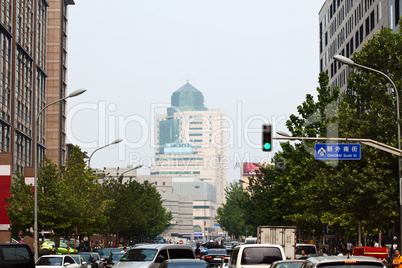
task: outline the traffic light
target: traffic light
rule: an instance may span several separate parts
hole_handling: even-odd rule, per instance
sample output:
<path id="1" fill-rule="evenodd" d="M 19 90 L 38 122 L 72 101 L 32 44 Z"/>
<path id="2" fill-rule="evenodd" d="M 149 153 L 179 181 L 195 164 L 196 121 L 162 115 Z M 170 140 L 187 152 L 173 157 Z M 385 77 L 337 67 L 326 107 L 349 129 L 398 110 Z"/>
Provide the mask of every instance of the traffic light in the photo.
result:
<path id="1" fill-rule="evenodd" d="M 272 149 L 272 126 L 267 124 L 263 124 L 262 127 L 262 151 L 266 151 L 270 152 Z"/>

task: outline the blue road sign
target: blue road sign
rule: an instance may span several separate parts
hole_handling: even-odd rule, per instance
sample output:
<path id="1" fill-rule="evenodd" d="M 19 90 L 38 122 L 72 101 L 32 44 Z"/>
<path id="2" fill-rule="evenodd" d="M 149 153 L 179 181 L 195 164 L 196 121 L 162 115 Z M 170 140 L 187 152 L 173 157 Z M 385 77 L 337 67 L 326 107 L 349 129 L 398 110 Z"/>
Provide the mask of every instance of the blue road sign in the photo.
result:
<path id="1" fill-rule="evenodd" d="M 361 144 L 355 144 L 347 143 L 343 144 L 333 143 L 316 143 L 314 147 L 314 155 L 316 160 L 361 160 Z"/>

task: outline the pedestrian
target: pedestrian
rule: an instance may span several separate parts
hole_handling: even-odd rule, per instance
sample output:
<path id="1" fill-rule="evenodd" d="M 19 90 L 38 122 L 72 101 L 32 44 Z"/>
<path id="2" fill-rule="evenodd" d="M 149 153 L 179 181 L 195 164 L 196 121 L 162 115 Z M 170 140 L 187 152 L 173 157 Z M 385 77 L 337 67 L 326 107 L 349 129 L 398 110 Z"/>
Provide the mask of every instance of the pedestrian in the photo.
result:
<path id="1" fill-rule="evenodd" d="M 396 249 L 394 253 L 395 255 L 395 257 L 393 259 L 393 267 L 396 268 L 402 268 L 401 263 L 401 258 L 399 249 Z"/>
<path id="2" fill-rule="evenodd" d="M 324 256 L 328 256 L 326 248 L 322 248 L 323 257 Z"/>
<path id="3" fill-rule="evenodd" d="M 127 251 L 127 247 L 125 246 L 124 246 L 122 251 L 120 252 L 125 253 Z"/>
<path id="4" fill-rule="evenodd" d="M 198 259 L 201 258 L 201 252 L 200 245 L 198 242 L 196 245 L 195 254 L 197 259 L 198 257 Z"/>
<path id="5" fill-rule="evenodd" d="M 379 243 L 375 240 L 374 241 L 374 247 L 379 247 Z"/>

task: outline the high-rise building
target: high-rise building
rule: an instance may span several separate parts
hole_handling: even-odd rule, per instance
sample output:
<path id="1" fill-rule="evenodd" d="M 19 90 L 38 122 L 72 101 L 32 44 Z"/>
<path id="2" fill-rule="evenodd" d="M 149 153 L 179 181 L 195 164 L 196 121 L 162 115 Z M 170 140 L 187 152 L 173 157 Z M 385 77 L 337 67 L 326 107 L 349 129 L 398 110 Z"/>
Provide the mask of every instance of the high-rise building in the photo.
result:
<path id="1" fill-rule="evenodd" d="M 0 198 L 0 242 L 12 241 L 8 229 L 9 223 L 5 210 L 4 198 L 8 197 L 13 175 L 17 171 L 29 177 L 33 177 L 33 166 L 35 161 L 34 150 L 34 136 L 37 136 L 38 162 L 44 158 L 45 148 L 49 148 L 49 156 L 54 163 L 60 164 L 64 162 L 63 153 L 65 152 L 64 133 L 65 103 L 48 108 L 38 119 L 38 126 L 35 125 L 35 119 L 38 113 L 46 104 L 64 97 L 66 92 L 66 63 L 67 49 L 66 45 L 67 5 L 74 4 L 74 0 L 0 0 L 0 143 L 0 177 L 1 181 Z M 53 149 L 62 153 L 50 153 Z M 56 138 L 60 142 L 55 142 Z"/>
<path id="2" fill-rule="evenodd" d="M 335 61 L 332 56 L 340 54 L 350 59 L 354 51 L 360 51 L 364 43 L 368 41 L 374 34 L 384 27 L 388 27 L 395 30 L 401 26 L 397 23 L 402 13 L 402 0 L 326 0 L 319 13 L 319 39 L 320 71 L 325 71 L 329 76 L 329 84 L 332 88 L 338 86 L 342 91 L 346 91 L 346 84 L 348 75 L 351 70 L 349 66 Z"/>
<path id="3" fill-rule="evenodd" d="M 46 103 L 50 103 L 59 99 L 66 97 L 67 85 L 67 47 L 68 5 L 75 5 L 74 0 L 47 0 L 49 5 L 48 10 L 47 39 L 47 48 L 46 71 L 48 76 L 46 80 Z M 45 141 L 46 147 L 46 155 L 53 163 L 64 166 L 66 158 L 66 133 L 65 129 L 66 121 L 66 101 L 63 101 L 51 106 L 46 109 Z"/>
<path id="4" fill-rule="evenodd" d="M 217 196 L 216 200 L 218 205 L 223 203 L 225 199 L 224 192 L 226 185 L 226 172 L 223 160 L 226 156 L 225 141 L 225 113 L 217 109 L 208 110 L 204 105 L 204 95 L 188 82 L 173 93 L 171 99 L 171 107 L 167 109 L 167 114 L 157 115 L 156 119 L 155 136 L 155 164 L 151 169 L 151 175 L 180 176 L 194 176 L 203 181 L 207 181 L 216 187 Z"/>

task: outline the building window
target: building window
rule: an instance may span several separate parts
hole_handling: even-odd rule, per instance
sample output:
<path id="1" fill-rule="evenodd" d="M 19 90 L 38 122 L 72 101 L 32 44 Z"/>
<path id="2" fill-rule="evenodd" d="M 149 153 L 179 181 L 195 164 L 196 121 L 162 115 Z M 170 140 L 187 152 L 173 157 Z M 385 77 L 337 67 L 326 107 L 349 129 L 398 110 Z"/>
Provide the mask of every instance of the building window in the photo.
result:
<path id="1" fill-rule="evenodd" d="M 370 31 L 370 19 L 368 16 L 365 21 L 365 29 L 366 27 L 365 36 L 367 37 L 369 35 Z"/>
<path id="2" fill-rule="evenodd" d="M 375 25 L 374 11 L 373 10 L 370 14 L 370 24 L 371 22 L 370 27 L 370 31 L 372 31 L 374 29 Z"/>

